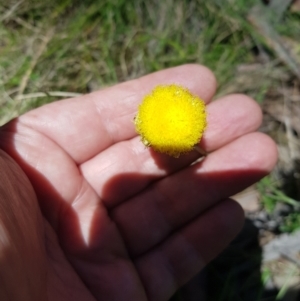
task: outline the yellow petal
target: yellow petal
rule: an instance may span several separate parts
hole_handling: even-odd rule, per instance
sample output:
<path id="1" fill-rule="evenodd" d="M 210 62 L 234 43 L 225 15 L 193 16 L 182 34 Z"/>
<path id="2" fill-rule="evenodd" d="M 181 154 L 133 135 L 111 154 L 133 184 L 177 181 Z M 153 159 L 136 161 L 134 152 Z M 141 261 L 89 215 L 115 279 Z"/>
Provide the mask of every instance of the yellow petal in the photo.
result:
<path id="1" fill-rule="evenodd" d="M 156 151 L 176 157 L 183 153 L 191 151 L 195 145 L 199 143 L 207 124 L 206 117 L 205 103 L 198 96 L 193 95 L 187 88 L 173 84 L 171 85 L 159 85 L 149 94 L 145 96 L 139 107 L 135 120 L 136 131 L 141 135 L 141 140 L 146 146 L 150 146 Z"/>

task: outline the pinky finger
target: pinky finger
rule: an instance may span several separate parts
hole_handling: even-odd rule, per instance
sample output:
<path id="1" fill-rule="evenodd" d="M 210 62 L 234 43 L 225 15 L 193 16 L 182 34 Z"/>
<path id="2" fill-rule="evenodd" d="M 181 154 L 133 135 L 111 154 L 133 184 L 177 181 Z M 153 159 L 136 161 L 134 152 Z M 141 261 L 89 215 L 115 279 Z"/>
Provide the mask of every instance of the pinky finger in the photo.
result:
<path id="1" fill-rule="evenodd" d="M 202 268 L 219 254 L 233 239 L 240 231 L 242 227 L 244 219 L 244 215 L 240 206 L 235 202 L 231 200 L 227 200 L 219 203 L 204 213 L 192 222 L 179 231 L 168 238 L 164 243 L 145 254 L 136 260 L 136 266 L 143 282 L 148 296 L 148 301 L 166 301 L 183 285 L 199 272 Z"/>

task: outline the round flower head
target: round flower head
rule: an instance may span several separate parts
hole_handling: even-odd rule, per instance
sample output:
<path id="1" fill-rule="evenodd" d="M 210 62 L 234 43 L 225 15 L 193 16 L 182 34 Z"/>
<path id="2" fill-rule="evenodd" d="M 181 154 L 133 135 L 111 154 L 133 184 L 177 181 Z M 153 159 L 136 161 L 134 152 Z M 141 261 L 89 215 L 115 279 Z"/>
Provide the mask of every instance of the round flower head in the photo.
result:
<path id="1" fill-rule="evenodd" d="M 206 127 L 206 114 L 204 101 L 194 95 L 187 89 L 174 84 L 171 85 L 159 85 L 149 94 L 145 96 L 139 107 L 135 120 L 136 131 L 141 135 L 141 139 L 145 146 L 150 146 L 156 151 L 170 155 L 177 158 L 181 154 L 191 151 L 200 140 Z"/>

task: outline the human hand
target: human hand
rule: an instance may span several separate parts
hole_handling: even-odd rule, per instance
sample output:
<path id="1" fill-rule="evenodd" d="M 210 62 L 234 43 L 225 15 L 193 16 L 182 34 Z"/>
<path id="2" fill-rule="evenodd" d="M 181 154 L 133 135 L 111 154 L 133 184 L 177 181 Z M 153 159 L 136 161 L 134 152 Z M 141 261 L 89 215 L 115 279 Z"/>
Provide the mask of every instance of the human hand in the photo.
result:
<path id="1" fill-rule="evenodd" d="M 196 152 L 192 152 L 177 159 L 153 152 L 141 143 L 134 130 L 133 117 L 142 98 L 158 84 L 181 84 L 208 102 L 214 97 L 215 81 L 213 75 L 206 68 L 195 65 L 186 65 L 162 71 L 77 98 L 52 103 L 29 112 L 0 128 L 0 159 L 2 179 L 0 194 L 0 273 L 0 300 L 43 300 L 56 301 L 79 300 L 166 301 L 179 288 L 222 251 L 239 232 L 243 223 L 243 213 L 239 205 L 227 198 L 267 175 L 273 167 L 277 159 L 276 147 L 272 140 L 263 134 L 254 132 L 261 124 L 261 110 L 254 101 L 243 95 L 230 95 L 208 104 L 208 126 L 200 146 L 210 154 L 204 160 L 191 165 L 200 155 Z"/>

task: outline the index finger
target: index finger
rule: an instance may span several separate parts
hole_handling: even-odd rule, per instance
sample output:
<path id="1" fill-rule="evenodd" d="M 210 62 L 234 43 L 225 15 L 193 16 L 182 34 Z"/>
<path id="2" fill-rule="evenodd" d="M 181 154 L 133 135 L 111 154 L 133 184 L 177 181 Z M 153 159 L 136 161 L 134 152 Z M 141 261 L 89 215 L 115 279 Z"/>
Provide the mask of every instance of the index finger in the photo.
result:
<path id="1" fill-rule="evenodd" d="M 208 103 L 215 93 L 216 83 L 214 76 L 210 70 L 203 66 L 197 65 L 184 65 L 164 70 L 102 90 L 83 96 L 77 98 L 60 101 L 49 104 L 29 112 L 19 118 L 21 123 L 34 129 L 43 134 L 55 142 L 62 148 L 74 159 L 77 164 L 81 164 L 115 143 L 132 138 L 136 135 L 133 122 L 133 118 L 136 113 L 138 105 L 145 94 L 150 92 L 157 84 L 178 84 L 184 86 Z"/>

